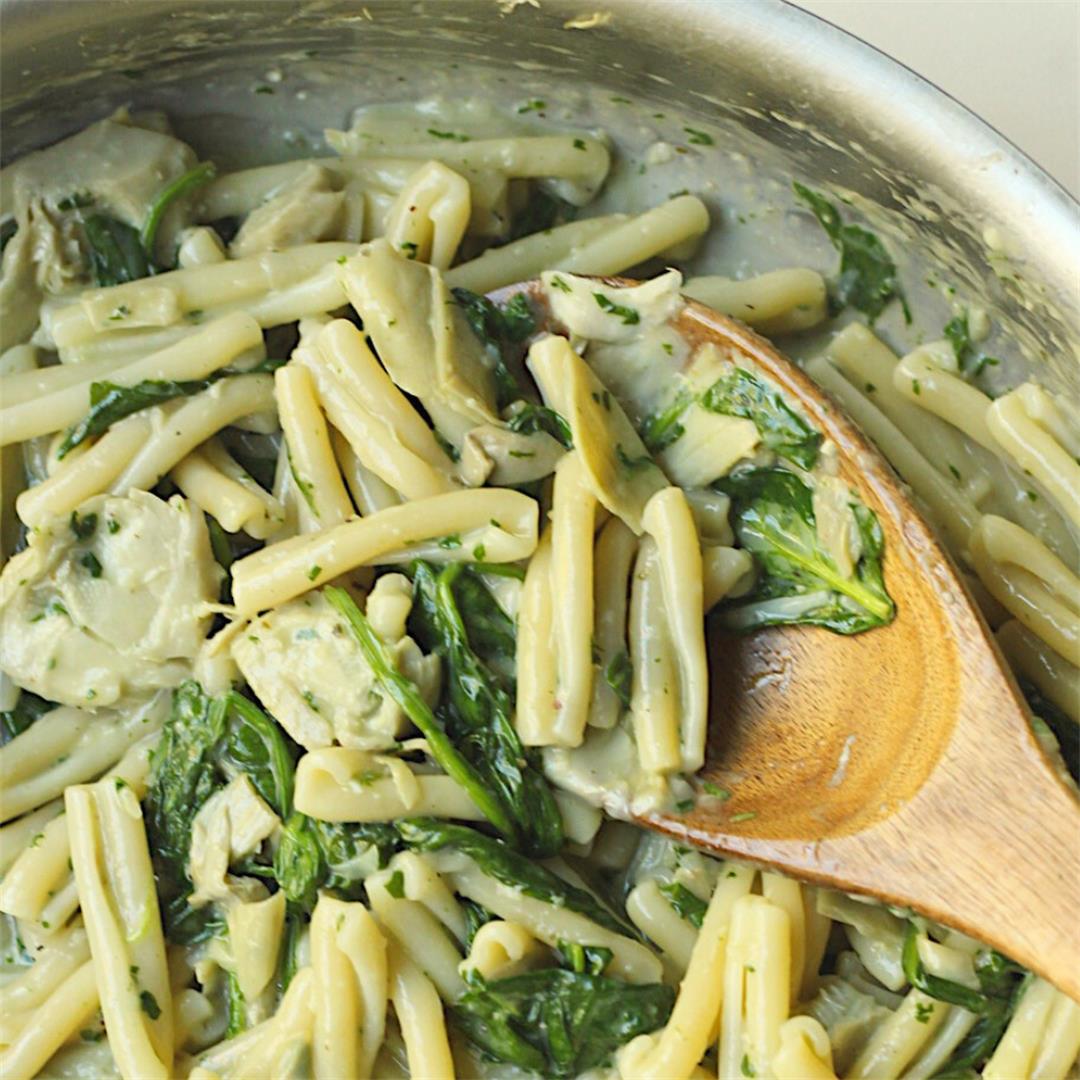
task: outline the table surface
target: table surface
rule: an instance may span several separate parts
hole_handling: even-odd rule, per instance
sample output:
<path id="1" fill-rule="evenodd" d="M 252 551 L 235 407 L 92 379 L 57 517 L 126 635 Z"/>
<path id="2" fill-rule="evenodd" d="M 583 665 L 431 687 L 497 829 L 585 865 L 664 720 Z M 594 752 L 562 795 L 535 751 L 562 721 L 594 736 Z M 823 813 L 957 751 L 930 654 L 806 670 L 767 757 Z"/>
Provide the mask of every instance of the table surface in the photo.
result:
<path id="1" fill-rule="evenodd" d="M 794 0 L 798 5 L 848 31 L 910 67 L 976 112 L 1039 164 L 1075 196 L 1080 196 L 1080 0 Z"/>

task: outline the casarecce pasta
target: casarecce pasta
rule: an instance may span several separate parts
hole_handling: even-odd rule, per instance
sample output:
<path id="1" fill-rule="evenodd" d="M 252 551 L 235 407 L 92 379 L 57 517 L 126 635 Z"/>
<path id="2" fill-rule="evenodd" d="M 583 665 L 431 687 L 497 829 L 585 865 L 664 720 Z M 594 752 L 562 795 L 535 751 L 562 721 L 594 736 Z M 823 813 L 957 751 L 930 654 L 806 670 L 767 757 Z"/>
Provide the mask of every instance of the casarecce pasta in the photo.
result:
<path id="1" fill-rule="evenodd" d="M 979 943 L 922 919 L 694 851 L 627 823 L 648 810 L 730 798 L 731 792 L 698 782 L 709 719 L 705 615 L 740 629 L 807 622 L 844 633 L 869 632 L 892 617 L 872 515 L 837 481 L 832 450 L 777 386 L 707 347 L 692 350 L 669 325 L 689 295 L 784 341 L 832 318 L 826 268 L 792 267 L 739 277 L 676 272 L 710 228 L 713 208 L 693 192 L 589 216 L 614 160 L 604 136 L 478 120 L 461 132 L 421 108 L 388 139 L 381 120 L 326 134 L 332 155 L 217 174 L 158 119 L 122 112 L 10 168 L 5 182 L 0 429 L 3 572 L 0 578 L 0 945 L 0 1073 L 7 1078 L 114 1074 L 125 1078 L 589 1076 L 595 1078 L 1068 1077 L 1080 1050 L 1080 1005 Z M 1042 744 L 1071 754 L 1076 740 L 1080 585 L 1076 575 L 1080 434 L 1068 405 L 1031 380 L 993 399 L 980 379 L 985 360 L 958 314 L 943 339 L 898 353 L 858 319 L 838 330 L 806 367 L 881 447 L 942 531 L 1031 699 Z M 483 294 L 539 276 L 548 314 L 520 295 L 495 303 Z M 74 188 L 56 163 L 79 154 L 87 175 Z M 825 198 L 797 185 L 798 196 L 828 224 Z M 133 170 L 93 149 L 121 140 Z M 593 279 L 619 273 L 647 281 L 620 288 Z M 800 549 L 798 572 L 777 553 Z"/>

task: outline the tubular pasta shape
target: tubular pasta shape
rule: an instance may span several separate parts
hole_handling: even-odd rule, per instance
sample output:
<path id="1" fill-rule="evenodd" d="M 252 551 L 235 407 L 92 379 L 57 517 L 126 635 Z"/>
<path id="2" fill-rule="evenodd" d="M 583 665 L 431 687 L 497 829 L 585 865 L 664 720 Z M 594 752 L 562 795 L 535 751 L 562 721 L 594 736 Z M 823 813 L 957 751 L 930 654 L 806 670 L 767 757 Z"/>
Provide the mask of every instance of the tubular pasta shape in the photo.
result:
<path id="1" fill-rule="evenodd" d="M 650 879 L 640 883 L 627 895 L 626 906 L 627 915 L 638 929 L 650 940 L 656 944 L 681 974 L 685 973 L 689 965 L 697 935 L 691 923 L 679 915 L 660 891 L 658 883 Z"/>
<path id="2" fill-rule="evenodd" d="M 552 531 L 549 526 L 541 538 L 536 551 L 527 568 L 520 603 L 516 644 L 517 684 L 515 726 L 525 746 L 552 746 L 557 739 L 556 728 L 557 651 L 552 582 Z"/>
<path id="3" fill-rule="evenodd" d="M 407 562 L 416 557 L 433 558 L 443 562 L 469 559 L 476 544 L 483 544 L 488 562 L 511 562 L 531 556 L 537 541 L 538 507 L 535 501 L 520 493 L 502 488 L 448 493 L 414 501 L 310 535 L 291 538 L 236 561 L 232 567 L 235 603 L 241 614 L 250 615 L 277 605 L 357 567 L 376 563 Z M 461 538 L 460 546 L 423 545 L 422 541 L 451 536 Z"/>
<path id="4" fill-rule="evenodd" d="M 685 295 L 731 317 L 739 319 L 765 335 L 793 333 L 814 327 L 827 317 L 827 299 L 825 281 L 818 272 L 803 267 L 777 270 L 742 280 L 713 276 L 690 278 L 682 288 Z"/>
<path id="5" fill-rule="evenodd" d="M 136 360 L 110 373 L 110 381 L 122 386 L 131 386 L 143 380 L 194 380 L 204 378 L 227 364 L 241 353 L 262 344 L 261 330 L 250 316 L 237 313 L 217 320 L 171 346 Z M 0 408 L 0 446 L 60 430 L 78 421 L 88 409 L 91 379 L 53 391 L 49 395 Z"/>
<path id="6" fill-rule="evenodd" d="M 66 815 L 61 812 L 44 825 L 14 861 L 0 882 L 0 910 L 21 919 L 29 919 L 58 926 L 66 922 L 76 907 L 76 896 L 70 887 L 73 883 L 70 861 L 70 846 Z M 132 746 L 114 768 L 107 773 L 104 779 L 127 784 L 140 800 L 145 793 L 150 765 L 150 755 L 158 736 L 154 734 Z M 61 810 L 63 804 L 59 801 L 49 805 Z"/>
<path id="7" fill-rule="evenodd" d="M 433 983 L 395 940 L 388 943 L 390 997 L 405 1045 L 410 1075 L 427 1080 L 454 1080 L 455 1070 L 447 1032 L 443 1007 Z"/>
<path id="8" fill-rule="evenodd" d="M 1042 978 L 1034 977 L 1024 992 L 1003 1035 L 994 1052 L 984 1067 L 982 1075 L 986 1080 L 1014 1080 L 1018 1077 L 1027 1077 L 1039 1075 L 1031 1071 L 1059 992 Z"/>
<path id="9" fill-rule="evenodd" d="M 468 954 L 461 964 L 462 977 L 467 977 L 470 972 L 475 972 L 488 980 L 512 977 L 537 967 L 550 960 L 550 952 L 528 929 L 515 922 L 496 919 L 486 923 L 477 930 Z"/>
<path id="10" fill-rule="evenodd" d="M 694 195 L 683 195 L 675 198 L 638 216 L 616 225 L 572 251 L 568 256 L 547 269 L 561 270 L 583 275 L 613 275 L 677 246 L 701 236 L 708 230 L 710 222 L 708 212 L 703 202 Z"/>
<path id="11" fill-rule="evenodd" d="M 50 519 L 66 516 L 88 499 L 107 491 L 151 436 L 155 420 L 163 414 L 160 410 L 146 410 L 128 417 L 114 425 L 83 454 L 66 458 L 57 471 L 42 482 L 22 492 L 16 500 L 17 514 L 28 527 L 37 527 Z"/>
<path id="12" fill-rule="evenodd" d="M 608 970 L 610 975 L 632 983 L 646 983 L 658 981 L 661 974 L 660 963 L 651 951 L 637 941 L 600 926 L 580 913 L 564 908 L 559 908 L 501 884 L 472 866 L 448 875 L 456 891 L 481 904 L 505 920 L 518 923 L 540 940 L 553 947 L 562 941 L 584 945 L 596 945 L 610 949 L 613 954 Z"/>
<path id="13" fill-rule="evenodd" d="M 114 494 L 125 494 L 134 488 L 149 490 L 191 451 L 225 427 L 247 415 L 274 408 L 273 381 L 269 375 L 258 374 L 238 376 L 223 380 L 183 402 L 166 416 L 160 427 L 153 431 L 147 442 L 109 487 Z"/>
<path id="14" fill-rule="evenodd" d="M 972 561 L 981 581 L 994 598 L 1031 632 L 1039 637 L 1074 667 L 1080 664 L 1080 579 L 1041 542 L 1025 530 L 1003 518 L 987 515 L 982 518 L 971 536 L 969 547 Z"/>
<path id="15" fill-rule="evenodd" d="M 1078 437 L 1050 398 L 1035 385 L 1028 383 L 990 403 L 986 415 L 986 423 L 994 441 L 994 449 L 1000 447 L 1020 469 L 1029 471 L 1050 495 L 1074 528 L 1080 529 L 1080 465 L 1071 454 L 1076 452 Z"/>
<path id="16" fill-rule="evenodd" d="M 343 1077 L 370 1078 L 375 1057 L 383 1041 L 388 993 L 387 944 L 372 915 L 362 904 L 342 902 L 324 894 L 318 900 L 311 921 L 311 947 L 314 977 L 314 1070 L 317 1080 L 339 1080 Z"/>
<path id="17" fill-rule="evenodd" d="M 751 895 L 738 899 L 733 907 L 724 966 L 724 986 L 719 1054 L 720 1072 L 725 1076 L 764 1072 L 780 1047 L 780 1029 L 788 1017 L 791 985 L 790 956 L 791 927 L 787 911 L 763 897 Z"/>
<path id="18" fill-rule="evenodd" d="M 195 311 L 206 311 L 222 305 L 255 299 L 277 290 L 283 290 L 304 281 L 340 257 L 353 254 L 357 249 L 355 244 L 320 243 L 295 247 L 286 251 L 267 253 L 245 259 L 229 260 L 210 266 L 176 270 L 116 286 L 85 292 L 73 303 L 53 309 L 46 314 L 44 328 L 58 348 L 82 344 L 102 332 L 115 331 L 119 321 L 126 327 L 164 327 Z M 114 316 L 125 307 L 129 313 L 118 320 Z"/>
<path id="19" fill-rule="evenodd" d="M 331 747 L 311 751 L 302 757 L 297 768 L 295 786 L 295 805 L 298 810 L 320 820 L 339 822 L 376 822 L 421 815 L 481 822 L 484 818 L 463 788 L 443 774 L 414 773 L 405 762 L 373 755 L 364 751 L 342 747 Z M 409 775 L 403 780 L 401 770 Z"/>
<path id="20" fill-rule="evenodd" d="M 678 487 L 668 487 L 654 495 L 645 508 L 642 519 L 643 526 L 656 545 L 658 571 L 664 602 L 666 621 L 676 659 L 679 693 L 678 704 L 681 769 L 691 774 L 702 768 L 708 715 L 708 668 L 704 641 L 702 566 L 700 546 L 694 519 L 684 494 Z"/>
<path id="21" fill-rule="evenodd" d="M 467 228 L 471 214 L 471 195 L 468 181 L 438 161 L 430 161 L 419 168 L 398 195 L 388 214 L 384 232 L 387 239 L 394 248 L 442 270 L 449 268 Z"/>
<path id="22" fill-rule="evenodd" d="M 888 1080 L 899 1077 L 928 1043 L 945 1020 L 951 1007 L 917 990 L 911 989 L 895 1012 L 882 1023 L 864 1047 L 847 1073 L 847 1077 L 865 1080 L 882 1078 Z"/>
<path id="23" fill-rule="evenodd" d="M 347 439 L 335 429 L 331 429 L 331 440 L 339 466 L 357 508 L 362 515 L 367 516 L 401 503 L 401 498 L 394 489 L 360 462 Z"/>
<path id="24" fill-rule="evenodd" d="M 594 639 L 597 652 L 597 672 L 593 679 L 592 696 L 588 718 L 589 725 L 604 729 L 613 727 L 620 717 L 623 705 L 608 678 L 614 674 L 613 666 L 629 660 L 626 637 L 630 580 L 637 542 L 631 530 L 619 518 L 611 518 L 600 531 L 596 540 L 594 558 Z"/>
<path id="25" fill-rule="evenodd" d="M 173 1054 L 172 1003 L 158 901 L 140 806 L 131 789 L 110 779 L 88 786 L 69 787 L 65 794 L 72 860 L 111 1049 L 122 1076 L 127 1080 L 170 1076 Z"/>
<path id="26" fill-rule="evenodd" d="M 244 472 L 215 437 L 194 450 L 173 467 L 170 475 L 182 492 L 201 509 L 215 518 L 226 532 L 235 533 L 243 530 L 255 538 L 264 540 L 283 526 L 286 513 L 279 502 L 260 488 L 250 477 L 235 475 Z"/>
<path id="27" fill-rule="evenodd" d="M 723 971 L 734 907 L 751 889 L 756 872 L 745 867 L 733 867 L 717 884 L 711 898 L 670 1018 L 658 1039 L 642 1044 L 642 1052 L 638 1054 L 624 1052 L 619 1061 L 620 1076 L 625 1080 L 689 1080 L 705 1052 L 720 1014 L 724 992 L 724 981 L 719 975 Z"/>
<path id="28" fill-rule="evenodd" d="M 275 372 L 275 394 L 286 447 L 287 458 L 295 481 L 320 529 L 339 524 L 353 516 L 352 507 L 331 448 L 327 425 L 316 398 L 314 378 L 305 367 L 290 363 Z"/>
<path id="29" fill-rule="evenodd" d="M 670 773 L 680 769 L 682 758 L 679 718 L 678 670 L 672 638 L 668 625 L 659 555 L 655 541 L 650 537 L 642 541 L 636 560 L 630 610 L 631 659 L 633 671 L 630 710 L 641 769 L 655 773 Z"/>
<path id="30" fill-rule="evenodd" d="M 809 1016 L 800 1016 L 785 1021 L 779 1031 L 779 1047 L 771 1062 L 771 1071 L 775 1080 L 837 1080 L 833 1069 L 831 1045 L 826 1031 L 818 1021 Z"/>
<path id="31" fill-rule="evenodd" d="M 571 259 L 575 250 L 608 233 L 615 226 L 628 220 L 627 214 L 612 214 L 572 222 L 530 235 L 502 246 L 490 248 L 478 257 L 450 269 L 443 277 L 451 288 L 465 288 L 476 293 L 487 293 L 511 284 L 533 278 L 556 263 Z"/>
<path id="32" fill-rule="evenodd" d="M 551 517 L 551 590 L 560 601 L 552 606 L 558 675 L 553 736 L 556 745 L 579 746 L 585 733 L 593 682 L 592 646 L 594 621 L 593 594 L 593 539 L 597 502 L 588 482 L 587 474 L 577 453 L 571 452 L 564 456 L 556 469 Z"/>
<path id="33" fill-rule="evenodd" d="M 386 887 L 392 871 L 384 870 L 370 876 L 365 881 L 365 888 L 372 912 L 385 932 L 392 935 L 408 956 L 434 984 L 443 1000 L 452 1004 L 465 993 L 467 986 L 458 971 L 462 956 L 443 929 L 443 925 L 424 904 L 411 899 L 393 897 Z"/>
<path id="34" fill-rule="evenodd" d="M 965 553 L 968 538 L 980 515 L 971 500 L 947 481 L 889 419 L 822 356 L 812 359 L 805 368 L 816 382 L 830 393 L 873 441 L 905 479 L 928 509 L 932 518 L 943 530 L 954 552 Z"/>
<path id="35" fill-rule="evenodd" d="M 128 713 L 94 713 L 66 706 L 51 710 L 0 750 L 0 775 L 3 779 L 3 798 L 0 804 L 0 818 L 8 820 L 62 795 L 66 787 L 95 779 L 112 766 L 137 742 L 160 727 L 168 708 L 164 696 Z"/>
<path id="36" fill-rule="evenodd" d="M 1080 669 L 1069 663 L 1017 620 L 1009 620 L 998 629 L 996 638 L 1006 657 L 1017 672 L 1032 683 L 1044 696 L 1080 725 Z"/>
<path id="37" fill-rule="evenodd" d="M 975 442 L 994 453 L 996 448 L 985 419 L 987 409 L 991 402 L 989 397 L 949 370 L 950 363 L 954 366 L 950 345 L 945 342 L 936 342 L 918 348 L 900 359 L 893 373 L 893 384 L 896 390 L 911 401 L 951 424 Z"/>
<path id="38" fill-rule="evenodd" d="M 86 1023 L 99 1006 L 98 989 L 93 961 L 87 961 L 58 986 L 48 998 L 31 1014 L 15 1039 L 0 1052 L 0 1074 L 7 1080 L 32 1080 L 60 1047 Z"/>

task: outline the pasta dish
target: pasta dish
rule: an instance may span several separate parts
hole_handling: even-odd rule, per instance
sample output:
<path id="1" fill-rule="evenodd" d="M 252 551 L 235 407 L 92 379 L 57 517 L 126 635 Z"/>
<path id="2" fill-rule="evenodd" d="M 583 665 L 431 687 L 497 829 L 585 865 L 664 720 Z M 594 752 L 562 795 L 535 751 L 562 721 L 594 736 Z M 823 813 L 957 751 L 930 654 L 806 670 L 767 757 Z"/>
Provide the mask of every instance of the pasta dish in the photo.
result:
<path id="1" fill-rule="evenodd" d="M 326 132 L 327 155 L 223 172 L 174 135 L 165 115 L 122 111 L 0 172 L 0 424 L 3 567 L 0 592 L 0 1076 L 30 1077 L 300 1077 L 883 1078 L 1076 1076 L 1080 1004 L 982 943 L 917 916 L 691 849 L 633 823 L 655 809 L 681 814 L 706 799 L 722 810 L 733 791 L 700 780 L 709 716 L 708 627 L 814 626 L 838 634 L 872 633 L 893 619 L 880 527 L 837 475 L 835 449 L 767 376 L 715 345 L 690 346 L 673 324 L 689 296 L 789 347 L 890 460 L 941 532 L 1029 698 L 1037 736 L 1063 771 L 1078 762 L 1080 431 L 1075 408 L 1031 380 L 991 395 L 986 314 L 958 303 L 939 340 L 891 345 L 873 329 L 882 312 L 907 313 L 903 284 L 887 245 L 830 196 L 797 182 L 787 196 L 789 220 L 822 230 L 822 264 L 726 277 L 691 271 L 720 205 L 684 190 L 638 212 L 595 212 L 616 152 L 602 132 L 560 129 L 532 102 L 468 121 L 435 105 L 358 112 L 350 129 Z M 684 128 L 683 152 L 713 145 L 710 133 Z"/>

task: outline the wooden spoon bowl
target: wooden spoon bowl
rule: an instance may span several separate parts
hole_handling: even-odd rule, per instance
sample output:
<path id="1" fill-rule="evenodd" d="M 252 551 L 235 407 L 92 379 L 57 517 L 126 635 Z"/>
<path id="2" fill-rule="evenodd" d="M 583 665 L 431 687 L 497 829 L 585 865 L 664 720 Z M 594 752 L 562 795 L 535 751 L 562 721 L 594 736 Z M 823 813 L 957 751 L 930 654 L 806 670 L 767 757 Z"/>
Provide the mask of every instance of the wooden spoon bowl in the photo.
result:
<path id="1" fill-rule="evenodd" d="M 891 467 L 831 399 L 798 368 L 752 330 L 693 301 L 672 322 L 692 346 L 712 343 L 739 365 L 758 369 L 799 403 L 810 422 L 838 448 L 839 475 L 877 516 L 885 540 L 884 579 L 898 611 L 892 624 L 848 638 L 816 627 L 780 627 L 737 636 L 710 625 L 711 717 L 706 765 L 699 777 L 732 792 L 730 800 L 702 799 L 687 814 L 659 813 L 640 820 L 645 826 L 718 854 L 745 858 L 806 880 L 913 910 L 996 947 L 1080 1000 L 1080 803 L 1056 773 L 1032 734 L 1027 706 L 954 564 Z M 498 299 L 524 289 L 541 306 L 545 300 L 539 282 L 504 289 Z M 628 279 L 602 279 L 610 285 L 633 285 Z"/>

